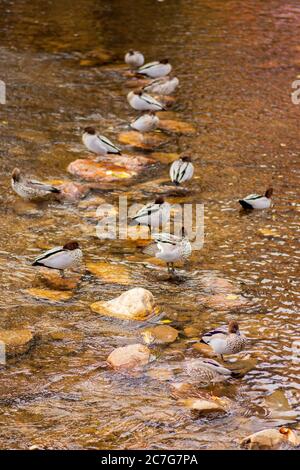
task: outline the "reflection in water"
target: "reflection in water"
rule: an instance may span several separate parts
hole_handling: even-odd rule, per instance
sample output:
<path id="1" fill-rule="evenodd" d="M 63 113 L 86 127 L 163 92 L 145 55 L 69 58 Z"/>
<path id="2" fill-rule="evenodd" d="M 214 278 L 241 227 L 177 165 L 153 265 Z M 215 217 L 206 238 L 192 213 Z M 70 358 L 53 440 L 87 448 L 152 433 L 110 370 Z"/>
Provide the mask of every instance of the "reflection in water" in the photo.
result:
<path id="1" fill-rule="evenodd" d="M 36 335 L 36 343 L 29 354 L 9 361 L 7 368 L 1 371 L 0 448 L 23 448 L 34 444 L 51 447 L 84 448 L 237 448 L 238 439 L 257 429 L 299 420 L 299 362 L 293 360 L 293 342 L 298 341 L 299 261 L 299 205 L 297 197 L 299 170 L 298 108 L 290 102 L 291 84 L 296 77 L 299 64 L 299 44 L 292 32 L 300 23 L 300 7 L 281 1 L 164 1 L 144 0 L 134 3 L 129 0 L 60 2 L 4 1 L 0 21 L 1 57 L 0 76 L 7 84 L 7 105 L 0 108 L 1 150 L 0 190 L 2 223 L 1 246 L 1 328 L 29 327 Z M 182 84 L 174 109 L 179 119 L 196 124 L 198 136 L 173 138 L 164 151 L 192 153 L 197 173 L 181 202 L 205 202 L 205 246 L 194 254 L 181 286 L 160 281 L 161 271 L 138 256 L 133 242 L 105 242 L 88 235 L 94 228 L 77 205 L 50 202 L 45 205 L 25 205 L 9 191 L 9 174 L 16 164 L 41 180 L 67 180 L 66 166 L 84 152 L 80 139 L 81 129 L 90 123 L 113 140 L 135 115 L 126 104 L 124 78 L 112 67 L 80 67 L 79 60 L 95 49 L 107 50 L 118 60 L 131 46 L 141 49 L 148 60 L 169 57 Z M 159 357 L 140 375 L 129 377 L 106 370 L 105 360 L 112 349 L 138 340 L 141 326 L 103 319 L 92 313 L 88 306 L 95 300 L 108 299 L 124 291 L 124 285 L 104 282 L 86 273 L 71 301 L 64 304 L 50 304 L 33 300 L 24 290 L 36 283 L 30 262 L 37 253 L 70 238 L 79 240 L 88 262 L 109 260 L 127 267 L 133 286 L 141 285 L 153 292 L 163 308 L 163 317 L 181 331 L 188 326 L 204 331 L 237 317 L 242 331 L 248 336 L 256 339 L 246 352 L 257 360 L 257 366 L 243 378 L 214 390 L 233 399 L 236 404 L 232 413 L 214 422 L 195 418 L 171 397 L 168 380 L 154 379 L 156 367 L 165 371 L 162 375 L 180 380 L 185 358 L 199 356 L 192 340 L 183 335 L 174 344 L 159 348 Z M 210 286 L 215 278 L 227 278 L 242 289 L 247 302 L 228 312 L 220 308 L 217 297 L 209 304 Z M 161 163 L 142 176 L 129 190 L 130 201 L 141 202 L 152 199 L 157 188 L 157 178 L 167 177 L 168 166 Z M 262 192 L 271 184 L 274 188 L 274 207 L 269 211 L 241 216 L 236 200 L 252 192 Z M 284 411 L 271 414 L 264 400 L 274 392 L 283 394 Z M 100 194 L 109 204 L 116 201 L 124 186 Z M 154 183 L 143 192 L 140 185 L 152 179 Z M 62 330 L 62 337 L 54 336 Z"/>

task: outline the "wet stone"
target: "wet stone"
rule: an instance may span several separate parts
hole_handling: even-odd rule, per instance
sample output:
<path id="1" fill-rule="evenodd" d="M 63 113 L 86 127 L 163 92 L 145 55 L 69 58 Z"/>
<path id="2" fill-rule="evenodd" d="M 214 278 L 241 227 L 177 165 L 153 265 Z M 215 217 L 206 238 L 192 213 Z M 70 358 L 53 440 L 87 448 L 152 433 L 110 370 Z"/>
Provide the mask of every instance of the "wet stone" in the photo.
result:
<path id="1" fill-rule="evenodd" d="M 125 167 L 118 166 L 111 163 L 96 162 L 91 160 L 79 159 L 70 163 L 67 169 L 69 173 L 88 181 L 93 181 L 110 182 L 130 178 L 136 175 L 135 171 L 126 169 Z"/>
<path id="2" fill-rule="evenodd" d="M 69 290 L 57 290 L 42 288 L 30 288 L 25 290 L 26 293 L 35 298 L 39 300 L 44 300 L 52 302 L 58 302 L 67 301 L 71 299 L 73 295 L 73 292 Z"/>
<path id="3" fill-rule="evenodd" d="M 107 359 L 108 364 L 115 369 L 121 368 L 132 369 L 145 365 L 149 362 L 150 358 L 150 350 L 144 345 L 138 343 L 122 347 L 117 348 L 111 352 Z"/>
<path id="4" fill-rule="evenodd" d="M 168 143 L 168 138 L 160 133 L 142 133 L 135 131 L 129 131 L 127 132 L 123 132 L 118 135 L 118 141 L 124 145 L 130 145 L 130 146 L 147 150 L 151 150 L 153 148 L 159 147 Z"/>
<path id="5" fill-rule="evenodd" d="M 125 292 L 116 298 L 106 302 L 99 301 L 94 303 L 90 306 L 93 311 L 102 315 L 127 320 L 145 320 L 151 316 L 158 313 L 159 309 L 155 304 L 155 299 L 151 292 L 143 288 L 134 288 Z"/>
<path id="6" fill-rule="evenodd" d="M 2 342 L 5 346 L 5 352 L 8 357 L 13 357 L 18 355 L 25 354 L 29 350 L 33 343 L 34 337 L 30 330 L 26 329 L 12 329 L 10 330 L 0 330 L 0 346 Z"/>
<path id="7" fill-rule="evenodd" d="M 120 264 L 116 264 L 105 262 L 90 262 L 86 264 L 86 266 L 89 272 L 90 272 L 95 276 L 100 278 L 102 282 L 127 285 L 133 282 L 130 273 L 129 269 L 125 266 Z"/>
<path id="8" fill-rule="evenodd" d="M 187 135 L 196 133 L 196 129 L 195 128 L 192 124 L 180 121 L 173 120 L 169 119 L 163 119 L 161 120 L 160 120 L 158 128 L 164 131 L 177 133 L 181 134 L 185 134 Z"/>
<path id="9" fill-rule="evenodd" d="M 144 329 L 141 333 L 143 340 L 146 344 L 166 344 L 174 342 L 177 338 L 179 333 L 176 329 L 168 325 L 157 325 L 155 326 Z"/>

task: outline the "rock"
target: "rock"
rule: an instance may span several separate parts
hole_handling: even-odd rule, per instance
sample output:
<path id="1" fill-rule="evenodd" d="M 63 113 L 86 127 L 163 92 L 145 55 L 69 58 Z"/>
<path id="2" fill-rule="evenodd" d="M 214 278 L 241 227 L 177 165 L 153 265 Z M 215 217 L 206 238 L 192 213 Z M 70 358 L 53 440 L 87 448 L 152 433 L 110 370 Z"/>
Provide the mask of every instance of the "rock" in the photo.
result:
<path id="1" fill-rule="evenodd" d="M 229 406 L 229 400 L 222 399 L 218 397 L 211 396 L 211 399 L 191 398 L 184 399 L 179 401 L 179 403 L 191 410 L 196 412 L 200 414 L 219 413 L 227 413 Z"/>
<path id="2" fill-rule="evenodd" d="M 195 337 L 199 337 L 200 332 L 199 329 L 193 326 L 188 326 L 186 327 L 185 327 L 183 331 L 184 331 L 185 336 L 189 338 Z"/>
<path id="3" fill-rule="evenodd" d="M 168 143 L 168 139 L 163 134 L 157 133 L 142 133 L 135 131 L 130 131 L 126 132 L 123 132 L 118 135 L 118 141 L 124 145 L 129 145 L 134 147 L 143 149 L 147 150 L 151 150 L 153 148 L 158 147 L 167 143 Z"/>
<path id="4" fill-rule="evenodd" d="M 86 264 L 86 268 L 95 276 L 100 278 L 103 282 L 127 285 L 133 282 L 128 269 L 126 266 L 120 264 L 116 264 L 105 262 L 99 262 L 95 263 L 91 262 Z"/>
<path id="5" fill-rule="evenodd" d="M 155 302 L 154 297 L 151 292 L 143 288 L 134 288 L 125 292 L 116 298 L 106 302 L 99 301 L 92 304 L 91 308 L 93 311 L 102 315 L 128 320 L 145 320 L 151 316 L 159 312 L 159 308 L 155 306 Z"/>
<path id="6" fill-rule="evenodd" d="M 265 228 L 266 229 L 259 229 L 258 232 L 261 237 L 271 239 L 276 238 L 280 238 L 280 233 L 273 229 L 269 229 Z"/>
<path id="7" fill-rule="evenodd" d="M 114 59 L 112 53 L 100 47 L 98 47 L 91 51 L 86 54 L 85 55 L 79 62 L 80 66 L 85 67 L 90 67 L 102 65 L 111 63 Z"/>
<path id="8" fill-rule="evenodd" d="M 300 445 L 300 439 L 296 433 L 290 429 L 285 427 L 281 427 L 280 429 L 273 428 L 269 429 L 265 429 L 249 436 L 243 439 L 240 444 L 242 448 L 245 448 L 251 450 L 264 450 L 271 449 L 275 450 L 286 444 L 293 447 Z"/>
<path id="9" fill-rule="evenodd" d="M 180 154 L 176 153 L 166 153 L 158 152 L 154 152 L 150 154 L 152 155 L 151 156 L 154 160 L 158 160 L 160 162 L 165 164 L 169 164 L 176 160 L 177 160 L 180 158 Z"/>
<path id="10" fill-rule="evenodd" d="M 101 197 L 97 196 L 86 199 L 85 199 L 79 202 L 78 204 L 78 208 L 86 210 L 86 209 L 97 208 L 101 205 L 106 203 L 105 199 Z"/>
<path id="11" fill-rule="evenodd" d="M 9 330 L 0 330 L 0 344 L 2 341 L 5 345 L 5 351 L 7 357 L 12 357 L 26 353 L 29 350 L 33 343 L 33 335 L 30 330 L 26 329 L 13 329 Z"/>
<path id="12" fill-rule="evenodd" d="M 63 291 L 49 289 L 37 288 L 30 288 L 25 290 L 25 292 L 34 297 L 37 299 L 46 300 L 53 302 L 58 302 L 65 301 L 69 300 L 72 296 L 73 292 L 69 290 Z"/>
<path id="13" fill-rule="evenodd" d="M 174 342 L 177 338 L 179 333 L 176 329 L 168 325 L 158 325 L 156 326 L 147 328 L 141 332 L 141 336 L 146 344 L 165 344 Z"/>
<path id="14" fill-rule="evenodd" d="M 202 296 L 198 297 L 197 301 L 207 307 L 216 309 L 224 311 L 242 307 L 249 306 L 249 301 L 241 295 L 231 294 L 217 294 L 210 296 Z"/>
<path id="15" fill-rule="evenodd" d="M 208 345 L 201 343 L 196 343 L 191 347 L 197 351 L 201 353 L 204 357 L 211 358 L 217 357 L 217 354 L 215 354 L 211 347 Z"/>
<path id="16" fill-rule="evenodd" d="M 42 270 L 41 268 L 39 275 L 40 280 L 48 287 L 51 289 L 58 290 L 71 290 L 76 288 L 80 280 L 80 276 L 75 276 L 71 278 L 63 278 L 56 272 L 48 270 Z"/>
<path id="17" fill-rule="evenodd" d="M 284 390 L 278 389 L 266 397 L 263 401 L 262 406 L 268 410 L 268 419 L 277 419 L 284 420 L 282 419 L 293 420 L 297 420 L 297 411 L 293 410 L 285 394 Z"/>
<path id="18" fill-rule="evenodd" d="M 134 171 L 128 170 L 124 167 L 118 166 L 111 163 L 97 162 L 91 160 L 83 159 L 77 159 L 69 164 L 67 171 L 75 176 L 79 177 L 85 180 L 92 181 L 111 182 L 122 179 L 127 179 L 132 177 L 138 174 Z"/>
<path id="19" fill-rule="evenodd" d="M 170 132 L 174 132 L 182 134 L 193 134 L 197 133 L 195 127 L 191 124 L 179 121 L 163 119 L 164 120 L 160 120 L 158 128 L 164 131 Z"/>
<path id="20" fill-rule="evenodd" d="M 106 161 L 110 161 L 112 163 L 116 165 L 124 166 L 127 170 L 131 170 L 139 172 L 143 170 L 153 164 L 157 162 L 152 158 L 140 155 L 134 155 L 122 153 L 122 155 L 106 156 Z"/>
<path id="21" fill-rule="evenodd" d="M 70 201 L 76 201 L 84 197 L 89 192 L 89 188 L 85 185 L 79 183 L 71 182 L 65 182 L 59 186 L 61 193 L 59 196 L 59 198 Z"/>
<path id="22" fill-rule="evenodd" d="M 117 348 L 108 356 L 107 361 L 111 367 L 116 369 L 121 368 L 133 368 L 140 367 L 147 364 L 150 359 L 150 352 L 149 348 L 139 343 Z"/>

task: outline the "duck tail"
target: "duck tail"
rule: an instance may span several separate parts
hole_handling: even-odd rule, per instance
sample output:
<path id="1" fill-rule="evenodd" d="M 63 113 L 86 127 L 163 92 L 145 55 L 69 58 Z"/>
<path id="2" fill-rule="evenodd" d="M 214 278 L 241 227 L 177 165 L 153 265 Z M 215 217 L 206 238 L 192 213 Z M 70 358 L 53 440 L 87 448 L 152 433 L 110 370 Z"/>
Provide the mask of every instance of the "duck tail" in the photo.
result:
<path id="1" fill-rule="evenodd" d="M 60 194 L 61 192 L 61 190 L 55 187 L 53 187 L 50 191 L 53 193 Z"/>
<path id="2" fill-rule="evenodd" d="M 245 209 L 253 209 L 251 208 L 253 207 L 244 200 L 240 200 L 237 202 L 239 202 L 241 206 Z"/>
<path id="3" fill-rule="evenodd" d="M 38 261 L 36 260 L 30 265 L 35 266 L 44 266 Z"/>

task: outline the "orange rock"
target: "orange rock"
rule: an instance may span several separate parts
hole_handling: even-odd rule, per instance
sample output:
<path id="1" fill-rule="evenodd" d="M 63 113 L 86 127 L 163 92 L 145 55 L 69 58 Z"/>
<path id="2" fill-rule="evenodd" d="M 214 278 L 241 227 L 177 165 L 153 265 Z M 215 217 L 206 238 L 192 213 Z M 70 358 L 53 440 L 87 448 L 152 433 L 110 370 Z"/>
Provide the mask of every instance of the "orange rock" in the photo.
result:
<path id="1" fill-rule="evenodd" d="M 56 302 L 64 301 L 68 300 L 72 297 L 73 293 L 70 291 L 62 291 L 49 289 L 35 288 L 29 288 L 31 289 L 26 289 L 25 292 L 38 299 L 51 301 Z"/>
<path id="2" fill-rule="evenodd" d="M 66 182 L 59 186 L 61 193 L 59 196 L 60 198 L 72 201 L 78 200 L 82 198 L 88 193 L 89 189 L 86 185 L 83 185 L 79 183 L 71 182 Z"/>
<path id="3" fill-rule="evenodd" d="M 108 356 L 107 361 L 111 367 L 116 368 L 127 368 L 131 369 L 136 367 L 140 367 L 147 364 L 150 359 L 150 351 L 148 347 L 144 345 L 140 344 L 134 344 L 126 346 L 117 348 Z"/>
<path id="4" fill-rule="evenodd" d="M 192 134 L 196 133 L 196 131 L 195 127 L 191 124 L 179 121 L 173 120 L 168 120 L 164 119 L 166 120 L 160 120 L 158 128 L 169 132 L 176 132 L 182 134 Z"/>
<path id="5" fill-rule="evenodd" d="M 155 147 L 158 147 L 168 142 L 167 138 L 163 135 L 158 133 L 151 133 L 143 134 L 139 132 L 135 131 L 130 131 L 126 132 L 121 132 L 118 137 L 119 142 L 125 145 L 129 145 L 135 147 L 145 149 L 151 149 Z"/>
<path id="6" fill-rule="evenodd" d="M 70 173 L 74 175 L 82 178 L 89 181 L 101 181 L 110 182 L 122 179 L 127 179 L 132 177 L 137 174 L 135 171 L 129 170 L 124 167 L 119 166 L 109 163 L 97 162 L 85 159 L 79 159 L 70 163 L 67 169 Z"/>

